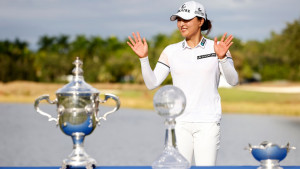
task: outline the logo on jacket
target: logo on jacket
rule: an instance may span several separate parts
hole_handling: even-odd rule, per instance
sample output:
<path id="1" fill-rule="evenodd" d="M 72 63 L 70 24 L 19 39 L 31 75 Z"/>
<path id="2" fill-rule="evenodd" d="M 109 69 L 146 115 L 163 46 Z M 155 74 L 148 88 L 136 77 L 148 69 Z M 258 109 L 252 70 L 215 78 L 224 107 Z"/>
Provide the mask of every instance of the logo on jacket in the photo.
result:
<path id="1" fill-rule="evenodd" d="M 200 41 L 201 46 L 204 46 L 206 42 L 206 39 L 204 38 L 203 37 L 201 43 Z"/>
<path id="2" fill-rule="evenodd" d="M 202 59 L 210 57 L 216 57 L 216 53 L 209 53 L 211 54 L 201 55 L 197 56 L 198 61 L 200 59 Z"/>

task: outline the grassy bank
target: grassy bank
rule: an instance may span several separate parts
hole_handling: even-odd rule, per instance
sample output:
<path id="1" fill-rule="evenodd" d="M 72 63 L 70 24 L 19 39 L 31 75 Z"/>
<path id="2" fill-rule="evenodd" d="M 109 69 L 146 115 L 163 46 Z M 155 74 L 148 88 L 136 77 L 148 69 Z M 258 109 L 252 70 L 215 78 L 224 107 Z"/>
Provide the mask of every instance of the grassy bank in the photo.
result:
<path id="1" fill-rule="evenodd" d="M 270 93 L 250 91 L 245 90 L 238 88 L 224 89 L 219 90 L 222 100 L 222 104 L 223 112 L 242 113 L 268 114 L 289 115 L 295 115 L 300 116 L 300 93 L 289 94 L 285 93 Z"/>
<path id="2" fill-rule="evenodd" d="M 234 88 L 220 88 L 219 90 L 222 100 L 223 113 L 242 113 L 265 114 L 294 115 L 300 116 L 300 93 L 288 93 L 260 92 L 253 90 L 253 84 L 251 90 L 246 90 L 249 89 L 245 84 Z M 55 92 L 65 84 L 41 83 L 17 81 L 16 82 L 6 83 L 0 83 L 0 102 L 5 103 L 9 102 L 16 103 L 33 103 L 36 98 L 44 94 L 49 94 L 51 99 L 55 99 Z M 112 93 L 120 97 L 122 107 L 125 108 L 153 109 L 152 102 L 153 96 L 156 90 L 148 91 L 144 84 L 96 84 L 90 84 L 99 90 L 102 94 L 107 93 Z M 106 103 L 109 105 L 113 105 L 113 101 Z M 257 86 L 263 86 L 266 84 L 260 84 Z M 283 85 L 278 87 L 284 87 Z"/>

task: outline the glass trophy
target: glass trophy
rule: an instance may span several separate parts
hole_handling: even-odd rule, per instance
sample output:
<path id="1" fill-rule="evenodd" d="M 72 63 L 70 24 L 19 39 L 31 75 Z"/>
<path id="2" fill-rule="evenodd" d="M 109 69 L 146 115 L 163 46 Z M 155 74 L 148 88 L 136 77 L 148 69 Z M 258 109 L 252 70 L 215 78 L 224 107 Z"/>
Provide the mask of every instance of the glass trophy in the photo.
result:
<path id="1" fill-rule="evenodd" d="M 183 113 L 186 105 L 186 99 L 184 93 L 179 88 L 170 85 L 166 85 L 159 89 L 155 94 L 153 99 L 154 107 L 158 114 L 164 118 L 165 118 L 166 131 L 165 136 L 165 142 L 164 149 L 162 153 L 152 164 L 152 169 L 189 169 L 190 165 L 188 161 L 180 154 L 177 148 L 176 141 L 175 128 L 175 118 Z"/>

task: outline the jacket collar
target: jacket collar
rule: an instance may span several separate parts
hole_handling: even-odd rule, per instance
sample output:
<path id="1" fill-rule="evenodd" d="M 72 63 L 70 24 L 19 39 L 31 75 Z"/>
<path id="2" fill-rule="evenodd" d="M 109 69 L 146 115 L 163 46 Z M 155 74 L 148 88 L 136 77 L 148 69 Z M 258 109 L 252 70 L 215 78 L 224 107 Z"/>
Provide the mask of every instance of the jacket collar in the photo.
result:
<path id="1" fill-rule="evenodd" d="M 207 40 L 203 35 L 202 38 L 199 43 L 195 48 L 200 47 L 204 49 L 207 42 Z M 191 47 L 189 47 L 186 41 L 186 38 L 183 42 L 182 40 L 182 49 L 186 49 L 187 48 L 191 49 Z"/>

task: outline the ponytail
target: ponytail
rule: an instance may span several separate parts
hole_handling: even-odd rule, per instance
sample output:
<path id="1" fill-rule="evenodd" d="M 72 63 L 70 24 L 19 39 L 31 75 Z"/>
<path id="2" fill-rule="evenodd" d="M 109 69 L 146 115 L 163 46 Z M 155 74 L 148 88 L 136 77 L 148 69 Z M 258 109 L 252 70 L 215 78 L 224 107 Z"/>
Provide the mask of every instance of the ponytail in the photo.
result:
<path id="1" fill-rule="evenodd" d="M 204 20 L 204 23 L 201 27 L 201 31 L 206 31 L 206 35 L 208 35 L 210 32 L 212 28 L 212 25 L 210 20 L 209 21 L 208 19 Z M 204 19 L 202 18 L 198 17 L 198 19 Z"/>

